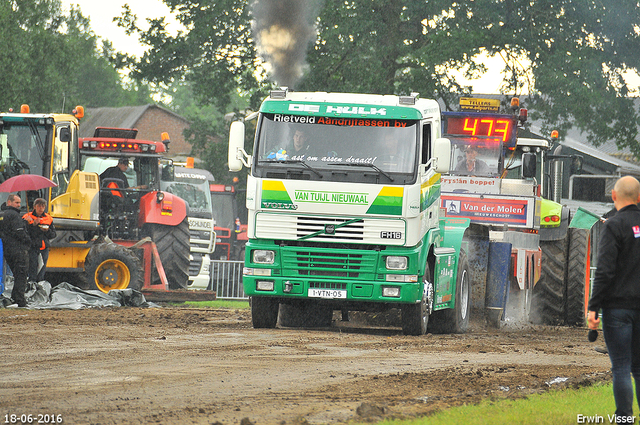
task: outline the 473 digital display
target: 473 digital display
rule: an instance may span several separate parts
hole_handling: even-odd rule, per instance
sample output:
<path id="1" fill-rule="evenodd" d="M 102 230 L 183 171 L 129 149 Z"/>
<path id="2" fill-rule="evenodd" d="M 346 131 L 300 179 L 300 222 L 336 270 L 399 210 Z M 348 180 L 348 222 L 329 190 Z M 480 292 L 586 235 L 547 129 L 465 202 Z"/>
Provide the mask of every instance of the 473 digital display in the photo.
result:
<path id="1" fill-rule="evenodd" d="M 482 136 L 499 137 L 504 142 L 510 142 L 515 138 L 516 124 L 514 118 L 507 116 L 448 116 L 447 123 L 446 133 L 452 135 L 475 136 Z"/>

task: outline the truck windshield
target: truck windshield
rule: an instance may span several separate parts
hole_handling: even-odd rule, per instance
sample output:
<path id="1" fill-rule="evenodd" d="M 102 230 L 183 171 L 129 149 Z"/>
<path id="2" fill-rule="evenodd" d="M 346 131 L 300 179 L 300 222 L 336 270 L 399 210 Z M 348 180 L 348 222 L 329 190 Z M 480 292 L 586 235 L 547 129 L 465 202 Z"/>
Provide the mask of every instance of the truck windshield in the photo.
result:
<path id="1" fill-rule="evenodd" d="M 124 173 L 127 178 L 128 187 L 135 187 L 141 185 L 146 185 L 148 190 L 157 188 L 158 160 L 156 157 L 136 157 L 132 156 L 128 158 L 130 163 L 127 169 Z M 121 157 L 111 157 L 83 155 L 81 159 L 81 171 L 94 172 L 100 175 L 108 168 L 113 167 L 117 167 L 118 161 Z"/>
<path id="2" fill-rule="evenodd" d="M 500 175 L 503 167 L 502 152 L 502 143 L 500 138 L 492 137 L 476 137 L 460 138 L 450 137 L 452 151 L 450 168 L 451 174 L 476 176 L 485 177 L 495 177 Z"/>
<path id="3" fill-rule="evenodd" d="M 190 213 L 208 214 L 210 216 L 212 211 L 210 194 L 209 189 L 209 183 L 205 181 L 200 181 L 199 184 L 190 183 L 174 182 L 169 184 L 163 183 L 164 190 L 181 198 L 189 204 L 189 209 Z"/>
<path id="4" fill-rule="evenodd" d="M 51 137 L 52 125 L 45 126 L 34 120 L 25 120 L 18 123 L 10 122 L 5 122 L 0 129 L 0 169 L 4 179 L 12 177 L 19 174 L 31 174 L 48 175 L 48 170 L 44 170 L 44 160 L 45 144 Z"/>
<path id="5" fill-rule="evenodd" d="M 260 123 L 254 152 L 256 159 L 256 171 L 260 174 L 266 170 L 277 168 L 297 169 L 308 174 L 310 179 L 330 179 L 336 175 L 349 175 L 354 177 L 346 180 L 355 181 L 362 180 L 364 174 L 379 173 L 413 176 L 416 171 L 419 121 L 369 118 L 311 117 L 300 117 L 291 115 L 263 114 Z M 348 167 L 341 164 L 348 165 L 356 164 L 371 165 L 375 167 Z"/>

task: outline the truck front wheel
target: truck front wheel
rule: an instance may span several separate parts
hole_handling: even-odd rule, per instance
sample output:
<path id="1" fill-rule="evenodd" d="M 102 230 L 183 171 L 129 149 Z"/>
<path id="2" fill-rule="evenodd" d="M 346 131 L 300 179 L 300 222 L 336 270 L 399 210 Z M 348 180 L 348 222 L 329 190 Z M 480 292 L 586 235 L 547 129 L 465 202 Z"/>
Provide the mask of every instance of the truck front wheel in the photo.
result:
<path id="1" fill-rule="evenodd" d="M 401 311 L 401 315 L 403 334 L 408 335 L 424 335 L 427 331 L 428 323 L 433 300 L 433 279 L 428 262 L 423 279 L 423 292 L 422 297 L 419 303 L 407 305 L 403 305 Z"/>

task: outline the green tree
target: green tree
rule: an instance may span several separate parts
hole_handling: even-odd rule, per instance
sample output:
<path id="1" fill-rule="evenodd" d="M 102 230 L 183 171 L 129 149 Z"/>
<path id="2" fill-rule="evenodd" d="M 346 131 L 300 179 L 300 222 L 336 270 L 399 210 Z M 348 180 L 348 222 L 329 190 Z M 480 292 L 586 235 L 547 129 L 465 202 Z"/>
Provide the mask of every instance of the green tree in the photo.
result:
<path id="1" fill-rule="evenodd" d="M 214 176 L 217 182 L 231 184 L 236 177 L 241 180 L 240 185 L 244 186 L 247 175 L 229 172 L 227 162 L 228 138 L 228 121 L 232 117 L 226 117 L 215 105 L 201 106 L 195 99 L 191 85 L 187 83 L 174 83 L 168 90 L 172 100 L 169 106 L 177 113 L 188 118 L 191 123 L 184 135 L 192 144 L 192 150 L 191 155 L 196 157 L 203 161 L 197 166 L 209 170 Z M 247 101 L 236 94 L 232 99 L 230 109 L 237 111 L 242 115 L 246 114 Z M 248 124 L 247 137 L 247 150 L 250 151 L 251 137 L 252 124 Z"/>
<path id="2" fill-rule="evenodd" d="M 164 0 L 179 21 L 186 29 L 174 35 L 168 33 L 164 18 L 148 19 L 150 28 L 144 32 L 138 25 L 137 18 L 126 5 L 118 23 L 131 34 L 138 33 L 141 42 L 149 46 L 149 50 L 137 62 L 129 58 L 121 60 L 122 64 L 132 67 L 133 76 L 139 79 L 159 86 L 168 87 L 177 82 L 184 81 L 192 83 L 193 92 L 200 104 L 217 106 L 220 110 L 227 110 L 239 88 L 255 108 L 263 96 L 264 75 L 260 70 L 255 48 L 251 37 L 249 10 L 246 0 L 201 1 L 191 0 Z"/>
<path id="3" fill-rule="evenodd" d="M 530 92 L 525 105 L 535 110 L 534 117 L 542 119 L 546 129 L 557 128 L 563 132 L 574 125 L 586 132 L 589 140 L 596 145 L 606 140 L 616 140 L 619 147 L 629 146 L 638 156 L 640 149 L 637 138 L 639 118 L 621 75 L 628 70 L 637 71 L 640 57 L 640 11 L 637 1 L 589 0 L 534 1 L 524 0 L 505 1 L 485 0 L 454 2 L 447 1 L 327 0 L 319 18 L 319 35 L 308 56 L 310 68 L 302 83 L 303 89 L 391 93 L 420 92 L 423 96 L 441 98 L 450 109 L 455 107 L 457 97 L 470 91 L 450 78 L 451 70 L 462 70 L 469 76 L 481 76 L 486 70 L 472 61 L 479 53 L 500 54 L 504 59 L 502 93 L 520 96 L 527 87 Z"/>
<path id="4" fill-rule="evenodd" d="M 28 103 L 34 112 L 70 111 L 77 103 L 88 107 L 109 106 L 148 102 L 148 90 L 136 86 L 124 87 L 120 76 L 105 54 L 97 49 L 97 40 L 89 25 L 89 20 L 76 8 L 72 8 L 67 16 L 63 13 L 59 0 L 13 0 L 0 2 L 0 36 L 3 41 L 3 53 L 0 57 L 0 65 L 4 71 L 0 74 L 0 84 L 3 88 L 2 110 Z M 146 96 L 146 101 L 139 102 Z"/>
<path id="5" fill-rule="evenodd" d="M 453 78 L 453 72 L 460 72 L 469 77 L 479 77 L 489 71 L 475 61 L 480 53 L 498 54 L 504 58 L 502 93 L 510 95 L 526 95 L 522 105 L 532 109 L 548 128 L 554 127 L 564 132 L 572 126 L 584 130 L 593 144 L 610 139 L 640 155 L 637 136 L 640 117 L 634 108 L 622 76 L 625 71 L 638 71 L 640 56 L 640 10 L 637 0 L 481 0 L 453 2 L 446 0 L 325 0 L 317 19 L 318 36 L 309 48 L 307 71 L 297 88 L 307 90 L 407 94 L 413 91 L 443 100 L 447 109 L 455 109 L 458 97 L 471 91 Z M 133 31 L 139 31 L 142 40 L 152 48 L 134 67 L 138 77 L 160 85 L 183 79 L 192 83 L 195 95 L 202 104 L 213 104 L 226 111 L 233 95 L 239 93 L 248 97 L 254 109 L 268 87 L 250 28 L 251 16 L 248 0 L 201 1 L 189 0 L 164 0 L 186 29 L 174 37 L 166 33 L 163 19 L 153 20 L 149 31 L 140 31 L 130 13 L 123 16 L 121 23 Z M 262 12 L 267 2 L 279 8 L 281 2 L 261 1 Z"/>
<path id="6" fill-rule="evenodd" d="M 471 65 L 470 74 L 476 71 L 475 65 L 468 60 L 470 54 L 477 53 L 478 48 L 458 39 L 448 27 L 446 18 L 437 16 L 449 7 L 450 2 L 412 0 L 401 2 L 390 0 L 365 0 L 335 1 L 327 0 L 319 18 L 319 32 L 317 40 L 308 53 L 309 69 L 301 85 L 301 89 L 389 94 L 408 94 L 413 91 L 421 92 L 422 96 L 442 98 L 449 102 L 464 89 L 454 80 L 446 77 L 448 69 L 460 69 Z"/>

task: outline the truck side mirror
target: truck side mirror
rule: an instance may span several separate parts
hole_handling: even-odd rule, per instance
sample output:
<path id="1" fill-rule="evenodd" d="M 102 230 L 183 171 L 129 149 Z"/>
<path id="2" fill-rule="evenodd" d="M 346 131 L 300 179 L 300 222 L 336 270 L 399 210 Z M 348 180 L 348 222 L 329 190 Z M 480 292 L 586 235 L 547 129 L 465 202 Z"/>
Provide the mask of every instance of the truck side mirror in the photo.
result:
<path id="1" fill-rule="evenodd" d="M 571 174 L 579 174 L 582 170 L 583 165 L 584 157 L 580 155 L 572 155 L 571 168 Z"/>
<path id="2" fill-rule="evenodd" d="M 239 121 L 231 122 L 229 133 L 228 163 L 229 170 L 234 172 L 241 171 L 243 164 L 242 160 L 244 151 L 244 137 L 245 127 L 244 122 Z"/>
<path id="3" fill-rule="evenodd" d="M 451 155 L 451 143 L 449 139 L 445 138 L 437 138 L 434 142 L 432 151 L 433 153 L 432 158 L 436 160 L 435 171 L 439 173 L 448 173 L 450 169 Z"/>
<path id="4" fill-rule="evenodd" d="M 522 156 L 522 166 L 521 170 L 523 178 L 535 178 L 537 170 L 536 155 L 533 153 L 524 153 Z"/>

